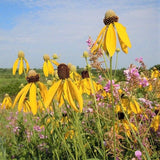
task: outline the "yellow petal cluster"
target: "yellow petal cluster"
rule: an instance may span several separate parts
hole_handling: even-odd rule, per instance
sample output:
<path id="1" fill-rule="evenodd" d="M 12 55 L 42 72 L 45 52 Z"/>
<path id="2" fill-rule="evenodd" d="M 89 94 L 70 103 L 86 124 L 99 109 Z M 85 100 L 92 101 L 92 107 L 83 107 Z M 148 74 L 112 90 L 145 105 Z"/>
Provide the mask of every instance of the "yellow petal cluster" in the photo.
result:
<path id="1" fill-rule="evenodd" d="M 22 110 L 26 111 L 30 110 L 34 115 L 37 113 L 38 108 L 37 101 L 38 89 L 40 90 L 40 94 L 42 98 L 42 100 L 45 100 L 46 98 L 47 90 L 46 86 L 41 82 L 40 81 L 36 82 L 30 82 L 21 89 L 15 98 L 12 108 L 13 106 L 14 108 L 18 101 L 18 111 L 22 111 Z M 34 70 L 32 70 L 28 73 L 32 73 L 30 74 L 33 75 L 37 72 L 34 72 Z M 26 100 L 28 96 L 29 98 L 29 99 L 27 102 Z M 32 75 L 31 77 L 33 77 Z"/>
<path id="2" fill-rule="evenodd" d="M 19 70 L 18 71 L 20 76 L 24 71 L 27 73 L 28 73 L 29 69 L 30 69 L 28 61 L 26 60 L 24 56 L 24 52 L 23 51 L 19 51 L 18 53 L 18 57 L 15 61 L 13 65 L 12 70 L 13 75 L 15 75 L 18 67 L 18 63 L 19 65 Z M 24 69 L 24 65 L 26 65 L 26 72 Z"/>
<path id="3" fill-rule="evenodd" d="M 52 63 L 56 65 L 57 66 L 60 64 L 56 61 L 51 59 L 50 58 L 48 54 L 44 54 L 43 59 L 44 59 L 43 68 L 43 72 L 46 78 L 47 77 L 49 76 L 47 75 L 53 75 L 54 73 L 54 68 L 52 64 Z"/>
<path id="4" fill-rule="evenodd" d="M 126 97 L 122 98 L 121 98 L 120 102 L 121 104 L 116 105 L 116 112 L 118 113 L 119 112 L 123 112 L 123 110 L 129 114 L 134 113 L 136 114 L 141 113 L 141 109 L 139 104 L 135 99 L 131 99 L 131 100 Z M 122 105 L 123 109 L 122 111 L 121 107 Z"/>
<path id="5" fill-rule="evenodd" d="M 149 126 L 155 130 L 153 131 L 157 131 L 159 127 L 160 123 L 160 115 L 156 115 L 153 119 L 151 123 L 151 126 Z"/>
<path id="6" fill-rule="evenodd" d="M 98 84 L 94 81 L 92 81 L 93 83 L 93 87 L 91 81 L 91 79 L 89 78 L 85 78 L 81 80 L 80 81 L 78 85 L 79 90 L 80 88 L 81 93 L 85 93 L 89 95 L 94 94 L 92 93 L 97 92 L 103 88 L 102 85 Z"/>
<path id="7" fill-rule="evenodd" d="M 5 93 L 5 96 L 2 102 L 1 108 L 4 109 L 10 109 L 12 106 L 12 100 L 7 93 L 6 95 Z"/>
<path id="8" fill-rule="evenodd" d="M 60 79 L 59 81 L 53 83 L 53 84 L 49 89 L 47 95 L 47 97 L 44 104 L 47 108 L 50 104 L 53 98 L 54 98 L 58 101 L 59 105 L 60 108 L 64 102 L 64 98 L 72 108 L 77 112 L 82 112 L 83 106 L 83 100 L 81 95 L 76 85 L 68 78 L 69 79 L 63 79 L 65 80 Z M 76 106 L 75 102 L 76 100 L 79 106 L 79 108 Z"/>

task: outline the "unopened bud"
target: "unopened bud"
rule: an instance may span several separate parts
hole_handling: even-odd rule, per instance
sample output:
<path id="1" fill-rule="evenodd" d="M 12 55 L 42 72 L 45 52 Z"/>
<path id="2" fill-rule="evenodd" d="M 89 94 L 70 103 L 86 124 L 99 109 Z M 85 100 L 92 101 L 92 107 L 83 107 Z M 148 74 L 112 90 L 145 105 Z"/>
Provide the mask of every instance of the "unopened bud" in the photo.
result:
<path id="1" fill-rule="evenodd" d="M 47 83 L 50 87 L 52 85 L 52 81 L 51 80 L 47 80 Z"/>
<path id="2" fill-rule="evenodd" d="M 84 51 L 83 54 L 84 59 L 85 58 L 89 57 L 89 55 L 87 51 Z"/>
<path id="3" fill-rule="evenodd" d="M 120 51 L 120 49 L 118 48 L 116 48 L 116 52 L 119 53 Z"/>
<path id="4" fill-rule="evenodd" d="M 52 59 L 58 59 L 58 57 L 56 53 L 54 53 L 52 57 L 54 58 Z"/>
<path id="5" fill-rule="evenodd" d="M 76 66 L 72 65 L 70 68 L 70 69 L 72 72 L 76 72 Z"/>

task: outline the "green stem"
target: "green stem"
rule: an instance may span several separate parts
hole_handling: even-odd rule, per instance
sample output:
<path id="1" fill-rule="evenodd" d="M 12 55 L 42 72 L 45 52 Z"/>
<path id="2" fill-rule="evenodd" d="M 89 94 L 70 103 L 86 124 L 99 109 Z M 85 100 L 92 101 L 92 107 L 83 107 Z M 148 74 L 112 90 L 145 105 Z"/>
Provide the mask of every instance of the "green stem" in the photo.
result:
<path id="1" fill-rule="evenodd" d="M 103 57 L 106 69 L 107 70 L 108 70 L 107 62 L 105 56 L 104 52 L 103 51 Z M 106 74 L 104 74 L 107 79 L 109 79 L 109 74 L 108 71 L 106 76 Z"/>
<path id="2" fill-rule="evenodd" d="M 105 160 L 105 148 L 103 142 L 103 138 L 102 127 L 101 126 L 99 114 L 96 114 L 97 120 L 96 125 L 97 123 L 97 127 L 100 137 L 101 145 L 104 152 L 103 153 L 103 159 Z M 86 62 L 89 75 L 89 77 L 91 81 L 91 86 L 93 91 L 92 95 L 93 93 L 94 101 L 95 105 L 96 113 L 98 113 L 98 107 L 96 99 L 95 90 L 93 83 L 91 72 L 89 66 L 87 59 L 88 58 L 85 58 Z"/>
<path id="3" fill-rule="evenodd" d="M 113 132 L 114 146 L 114 160 L 116 160 L 116 140 L 115 125 L 115 111 L 114 102 L 113 91 L 112 76 L 112 57 L 110 57 L 110 76 L 111 90 L 111 96 L 112 102 L 113 114 L 112 112 L 113 116 L 113 122 L 112 120 L 113 124 Z"/>
<path id="4" fill-rule="evenodd" d="M 118 61 L 118 53 L 117 51 L 116 57 L 116 61 L 115 68 L 114 77 L 115 79 L 117 69 Z"/>

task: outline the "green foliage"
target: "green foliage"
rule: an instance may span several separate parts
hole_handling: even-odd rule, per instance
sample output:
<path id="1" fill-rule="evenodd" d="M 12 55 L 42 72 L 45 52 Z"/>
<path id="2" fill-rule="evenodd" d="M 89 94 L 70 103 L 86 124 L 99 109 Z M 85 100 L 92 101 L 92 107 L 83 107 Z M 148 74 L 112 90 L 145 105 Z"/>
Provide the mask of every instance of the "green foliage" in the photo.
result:
<path id="1" fill-rule="evenodd" d="M 155 65 L 149 69 L 152 70 L 154 68 L 158 69 L 159 71 L 160 69 L 160 64 L 156 64 L 158 65 Z"/>

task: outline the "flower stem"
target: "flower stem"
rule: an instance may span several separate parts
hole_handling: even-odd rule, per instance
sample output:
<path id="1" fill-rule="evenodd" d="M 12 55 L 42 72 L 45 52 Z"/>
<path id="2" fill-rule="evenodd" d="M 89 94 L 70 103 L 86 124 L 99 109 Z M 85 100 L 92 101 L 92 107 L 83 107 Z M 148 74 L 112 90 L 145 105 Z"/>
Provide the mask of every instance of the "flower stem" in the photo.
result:
<path id="1" fill-rule="evenodd" d="M 116 160 L 116 141 L 115 126 L 115 111 L 114 104 L 113 91 L 112 76 L 112 57 L 110 57 L 110 76 L 111 90 L 111 96 L 112 102 L 113 114 L 112 112 L 113 116 L 113 120 L 112 118 L 113 126 L 113 132 L 114 146 L 114 160 Z"/>
<path id="2" fill-rule="evenodd" d="M 116 57 L 116 61 L 115 68 L 114 77 L 115 79 L 117 69 L 118 61 L 118 53 L 117 51 Z"/>
<path id="3" fill-rule="evenodd" d="M 92 92 L 94 99 L 95 107 L 97 115 L 96 113 L 97 121 L 96 125 L 97 123 L 97 127 L 100 137 L 101 144 L 103 151 L 103 159 L 105 160 L 105 148 L 103 142 L 103 136 L 102 129 L 100 121 L 100 118 L 98 112 L 98 107 L 96 99 L 95 90 L 93 83 L 91 72 L 90 67 L 89 69 L 89 65 L 87 59 L 88 58 L 85 58 L 86 62 L 89 75 L 89 77 L 91 81 L 91 85 L 93 93 Z"/>

